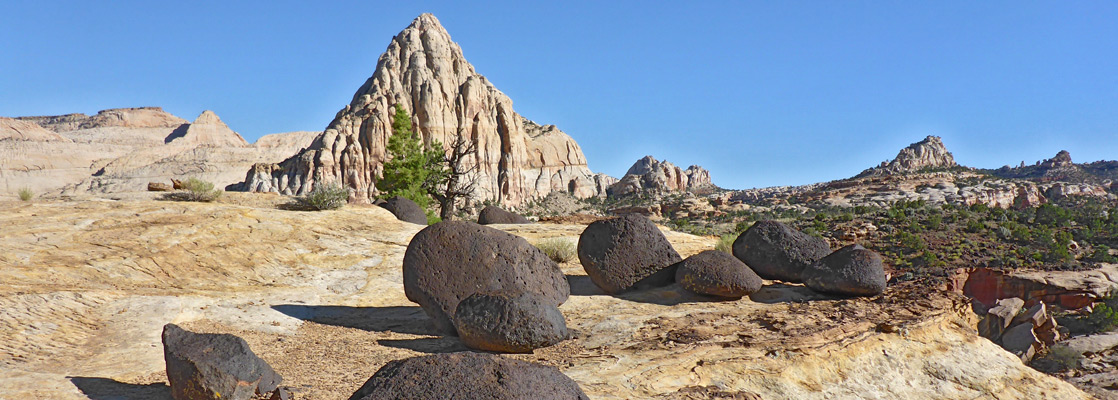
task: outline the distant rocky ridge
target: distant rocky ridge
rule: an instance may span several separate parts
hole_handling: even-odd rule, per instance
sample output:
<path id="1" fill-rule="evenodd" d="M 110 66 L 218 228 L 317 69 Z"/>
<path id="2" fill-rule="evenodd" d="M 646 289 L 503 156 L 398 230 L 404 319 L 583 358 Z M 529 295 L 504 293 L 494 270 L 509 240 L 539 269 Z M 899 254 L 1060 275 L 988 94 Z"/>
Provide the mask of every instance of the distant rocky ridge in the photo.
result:
<path id="1" fill-rule="evenodd" d="M 857 177 L 881 175 L 889 175 L 916 172 L 929 169 L 958 167 L 951 153 L 947 150 L 940 137 L 936 136 L 928 136 L 923 140 L 913 144 L 901 150 L 895 159 L 888 162 L 884 162 L 877 167 L 868 169 L 860 173 Z"/>
<path id="2" fill-rule="evenodd" d="M 298 195 L 313 189 L 317 179 L 338 182 L 355 191 L 356 201 L 370 201 L 377 193 L 374 183 L 382 173 L 382 165 L 386 158 L 385 145 L 390 134 L 394 106 L 401 105 L 412 115 L 416 130 L 425 142 L 452 143 L 458 135 L 466 135 L 477 145 L 478 151 L 471 161 L 479 166 L 476 200 L 488 199 L 510 207 L 555 192 L 566 192 L 580 198 L 602 195 L 614 179 L 590 171 L 581 149 L 573 139 L 552 125 L 539 125 L 514 112 L 511 101 L 467 62 L 460 48 L 432 14 L 422 14 L 392 39 L 387 49 L 380 57 L 373 75 L 358 89 L 349 105 L 345 106 L 311 147 L 282 162 L 255 164 L 245 178 L 245 190 Z"/>
<path id="3" fill-rule="evenodd" d="M 991 174 L 1003 178 L 1022 179 L 1040 182 L 1048 182 L 1061 181 L 1080 184 L 1111 185 L 1118 180 L 1118 161 L 1098 161 L 1089 163 L 1075 164 L 1069 152 L 1062 150 L 1052 158 L 1037 162 L 1033 165 L 1026 165 L 1022 162 L 1020 166 L 1014 168 L 1007 165 L 999 169 L 986 171 Z"/>
<path id="4" fill-rule="evenodd" d="M 651 156 L 645 156 L 635 163 L 618 182 L 611 185 L 607 188 L 607 194 L 612 197 L 641 193 L 664 194 L 669 193 L 690 192 L 714 189 L 709 171 L 697 165 L 693 165 L 684 170 L 667 161 L 660 162 Z"/>
<path id="5" fill-rule="evenodd" d="M 149 181 L 169 183 L 172 178 L 196 177 L 213 182 L 220 188 L 243 180 L 244 170 L 255 163 L 281 160 L 308 146 L 320 132 L 296 132 L 264 136 L 251 145 L 225 124 L 211 111 L 204 111 L 193 123 L 168 113 L 158 107 L 142 107 L 103 110 L 92 116 L 81 114 L 8 118 L 0 118 L 0 192 L 6 195 L 25 187 L 39 194 L 58 194 L 109 193 L 145 190 Z"/>

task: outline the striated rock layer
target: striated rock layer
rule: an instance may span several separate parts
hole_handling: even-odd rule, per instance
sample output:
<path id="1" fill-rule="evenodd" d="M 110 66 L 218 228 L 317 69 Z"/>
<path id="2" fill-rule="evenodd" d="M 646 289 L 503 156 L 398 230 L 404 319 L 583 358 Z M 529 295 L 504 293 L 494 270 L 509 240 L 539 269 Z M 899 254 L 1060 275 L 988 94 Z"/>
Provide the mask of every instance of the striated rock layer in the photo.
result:
<path id="1" fill-rule="evenodd" d="M 582 198 L 603 194 L 611 178 L 591 173 L 578 143 L 552 125 L 539 125 L 516 113 L 509 98 L 475 70 L 465 59 L 461 49 L 432 14 L 422 14 L 392 40 L 386 51 L 380 57 L 374 73 L 356 92 L 350 104 L 344 107 L 311 147 L 280 163 L 254 165 L 247 175 L 245 188 L 251 191 L 302 194 L 311 190 L 318 179 L 337 181 L 354 190 L 358 201 L 368 201 L 378 193 L 374 185 L 381 173 L 395 105 L 400 105 L 412 115 L 415 128 L 425 143 L 452 143 L 458 135 L 465 135 L 477 145 L 478 152 L 468 161 L 479 166 L 476 198 L 493 200 L 505 205 L 517 205 L 529 199 L 560 191 Z"/>

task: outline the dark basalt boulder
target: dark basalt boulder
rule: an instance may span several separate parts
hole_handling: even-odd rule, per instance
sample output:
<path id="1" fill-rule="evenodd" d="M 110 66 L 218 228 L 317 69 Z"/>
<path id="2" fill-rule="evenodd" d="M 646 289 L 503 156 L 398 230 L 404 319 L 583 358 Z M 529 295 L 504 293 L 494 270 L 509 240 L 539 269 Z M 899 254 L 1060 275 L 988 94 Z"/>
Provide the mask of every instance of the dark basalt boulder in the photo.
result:
<path id="1" fill-rule="evenodd" d="M 732 255 L 722 251 L 712 250 L 707 250 L 691 256 L 681 262 L 678 267 L 675 279 L 682 287 L 695 293 L 725 298 L 734 299 L 749 295 L 759 290 L 763 284 L 762 279 L 745 264 Z"/>
<path id="2" fill-rule="evenodd" d="M 531 222 L 521 215 L 508 211 L 496 206 L 490 205 L 483 208 L 479 214 L 478 223 L 483 225 L 494 224 L 526 224 Z"/>
<path id="3" fill-rule="evenodd" d="M 733 255 L 748 265 L 756 274 L 765 279 L 793 282 L 800 282 L 802 271 L 816 261 L 829 254 L 831 250 L 824 240 L 808 235 L 777 221 L 766 220 L 757 222 L 738 237 L 732 245 Z"/>
<path id="4" fill-rule="evenodd" d="M 162 336 L 168 380 L 170 384 L 172 397 L 176 400 L 200 400 L 204 399 L 245 400 L 275 392 L 282 379 L 266 362 L 256 356 L 242 338 L 228 334 L 198 334 L 183 329 L 174 324 L 166 324 L 163 329 Z"/>
<path id="5" fill-rule="evenodd" d="M 825 257 L 803 271 L 803 281 L 807 287 L 817 292 L 851 296 L 872 296 L 880 294 L 885 290 L 887 283 L 882 257 L 878 253 L 856 244 L 844 247 Z"/>
<path id="6" fill-rule="evenodd" d="M 427 227 L 416 234 L 409 244 L 403 259 L 403 276 L 404 290 L 408 299 L 419 304 L 432 319 L 439 330 L 451 334 L 457 334 L 451 319 L 460 301 L 476 293 L 490 293 L 506 291 L 532 293 L 551 305 L 560 306 L 569 296 L 570 290 L 568 282 L 556 263 L 540 250 L 521 237 L 470 222 L 460 221 L 444 221 Z"/>
<path id="7" fill-rule="evenodd" d="M 634 289 L 665 286 L 674 282 L 675 266 L 682 259 L 660 230 L 646 217 L 634 213 L 619 217 L 595 222 L 588 225 L 580 236 L 577 248 L 579 260 L 593 283 L 607 293 L 615 294 Z"/>
<path id="8" fill-rule="evenodd" d="M 376 204 L 388 210 L 394 214 L 397 219 L 407 222 L 423 225 L 427 225 L 427 218 L 426 214 L 418 204 L 407 198 L 399 196 L 395 196 L 385 200 L 383 203 Z"/>
<path id="9" fill-rule="evenodd" d="M 530 293 L 503 292 L 490 294 L 476 293 L 459 302 L 453 319 L 460 338 L 468 347 L 481 350 L 510 353 L 528 353 L 535 349 L 550 346 L 565 340 L 569 336 L 564 317 L 557 307 Z"/>
<path id="10" fill-rule="evenodd" d="M 578 384 L 554 367 L 502 357 L 498 355 L 466 352 L 415 357 L 389 362 L 381 368 L 352 395 L 348 400 L 455 400 L 494 399 L 589 400 Z"/>

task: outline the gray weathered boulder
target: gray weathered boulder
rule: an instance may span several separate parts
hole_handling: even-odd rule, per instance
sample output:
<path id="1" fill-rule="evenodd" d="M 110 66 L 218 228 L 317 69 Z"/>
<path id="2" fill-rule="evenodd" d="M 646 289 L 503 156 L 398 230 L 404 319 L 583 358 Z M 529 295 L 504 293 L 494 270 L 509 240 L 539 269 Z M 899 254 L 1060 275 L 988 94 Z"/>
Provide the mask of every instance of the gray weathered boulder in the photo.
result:
<path id="1" fill-rule="evenodd" d="M 580 236 L 577 248 L 579 259 L 592 282 L 610 295 L 636 288 L 667 286 L 673 282 L 675 273 L 674 265 L 682 259 L 660 230 L 646 217 L 634 214 L 629 214 L 619 217 L 595 222 L 588 225 Z"/>
<path id="2" fill-rule="evenodd" d="M 540 296 L 543 301 L 556 306 L 564 303 L 570 294 L 569 284 L 556 263 L 540 250 L 521 237 L 470 222 L 460 221 L 444 221 L 427 227 L 416 234 L 408 245 L 403 261 L 403 276 L 404 290 L 408 299 L 419 304 L 434 321 L 437 328 L 451 334 L 457 333 L 451 319 L 460 301 L 476 293 L 490 293 L 504 291 L 515 291 L 531 293 Z"/>
<path id="3" fill-rule="evenodd" d="M 802 279 L 807 287 L 817 292 L 851 296 L 873 296 L 883 293 L 887 285 L 887 281 L 882 257 L 876 252 L 865 248 L 860 245 L 854 244 L 842 248 L 812 264 L 802 272 Z"/>
<path id="4" fill-rule="evenodd" d="M 275 391 L 282 378 L 264 361 L 255 355 L 243 339 L 229 334 L 198 334 L 183 329 L 174 324 L 168 324 L 163 327 L 162 339 L 168 380 L 170 384 L 172 397 L 176 400 L 245 400 Z"/>
<path id="5" fill-rule="evenodd" d="M 1035 334 L 1034 328 L 1031 324 L 1023 323 L 1012 327 L 1003 334 L 1000 340 L 1002 347 L 1020 357 L 1023 361 L 1028 362 L 1036 354 L 1036 350 L 1042 346 L 1039 340 Z"/>
<path id="6" fill-rule="evenodd" d="M 419 400 L 532 399 L 548 400 L 555 399 L 589 399 L 577 384 L 554 367 L 502 357 L 497 355 L 466 352 L 438 354 L 392 361 L 383 366 L 352 395 L 349 400 Z"/>
<path id="7" fill-rule="evenodd" d="M 757 222 L 739 236 L 732 245 L 733 255 L 745 263 L 762 278 L 780 280 L 790 282 L 800 282 L 802 270 L 832 252 L 826 242 L 821 239 L 803 233 L 777 221 L 766 220 Z"/>
<path id="8" fill-rule="evenodd" d="M 758 291 L 762 285 L 762 279 L 746 265 L 735 257 L 722 251 L 712 250 L 707 250 L 691 256 L 679 263 L 676 273 L 676 282 L 686 289 L 696 293 L 725 298 L 740 298 Z"/>
<path id="9" fill-rule="evenodd" d="M 993 341 L 997 341 L 1002 336 L 1006 329 L 1010 327 L 1015 317 L 1024 305 L 1024 300 L 1016 298 L 999 299 L 995 306 L 989 309 L 984 317 L 978 324 L 979 335 Z"/>
<path id="10" fill-rule="evenodd" d="M 496 206 L 488 205 L 479 212 L 478 223 L 483 225 L 494 224 L 526 224 L 531 222 L 521 215 L 508 211 Z"/>
<path id="11" fill-rule="evenodd" d="M 407 198 L 399 196 L 395 196 L 385 200 L 383 203 L 376 204 L 388 210 L 394 214 L 397 219 L 407 222 L 423 225 L 427 225 L 427 218 L 426 214 L 418 204 Z"/>
<path id="12" fill-rule="evenodd" d="M 461 340 L 469 347 L 481 350 L 510 353 L 528 353 L 535 349 L 550 346 L 565 340 L 569 336 L 564 317 L 556 306 L 531 293 L 503 292 L 499 293 L 476 293 L 459 302 L 453 321 Z"/>

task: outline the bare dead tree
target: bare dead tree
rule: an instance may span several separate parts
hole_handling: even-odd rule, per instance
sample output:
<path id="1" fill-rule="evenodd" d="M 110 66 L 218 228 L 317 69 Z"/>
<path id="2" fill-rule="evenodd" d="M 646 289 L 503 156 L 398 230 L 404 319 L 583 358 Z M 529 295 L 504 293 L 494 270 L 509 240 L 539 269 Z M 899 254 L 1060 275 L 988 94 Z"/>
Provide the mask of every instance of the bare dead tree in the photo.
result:
<path id="1" fill-rule="evenodd" d="M 446 169 L 440 178 L 442 182 L 434 187 L 430 194 L 440 205 L 440 216 L 442 220 L 452 220 L 456 208 L 457 201 L 472 196 L 477 185 L 479 167 L 477 162 L 470 161 L 477 153 L 477 144 L 463 132 L 459 131 L 446 156 Z"/>

